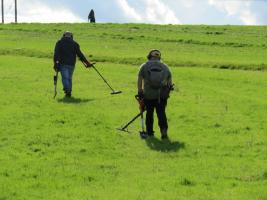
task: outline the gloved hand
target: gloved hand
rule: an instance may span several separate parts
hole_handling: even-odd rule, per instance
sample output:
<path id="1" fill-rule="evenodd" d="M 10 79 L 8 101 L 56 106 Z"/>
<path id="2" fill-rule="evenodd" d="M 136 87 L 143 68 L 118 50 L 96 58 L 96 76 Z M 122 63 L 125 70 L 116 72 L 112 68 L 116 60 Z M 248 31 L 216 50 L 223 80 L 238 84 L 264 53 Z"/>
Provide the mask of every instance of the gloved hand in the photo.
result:
<path id="1" fill-rule="evenodd" d="M 88 61 L 86 61 L 85 64 L 86 64 L 86 68 L 89 68 L 93 66 L 93 64 Z"/>
<path id="2" fill-rule="evenodd" d="M 145 110 L 144 96 L 143 91 L 138 91 L 138 93 L 135 97 L 139 104 L 139 106 L 140 112 L 144 112 Z"/>
<path id="3" fill-rule="evenodd" d="M 144 98 L 144 94 L 142 90 L 140 91 L 138 91 L 138 96 L 139 100 L 143 100 Z"/>
<path id="4" fill-rule="evenodd" d="M 54 67 L 53 67 L 56 73 L 57 72 L 59 71 L 59 62 L 55 62 L 54 65 Z"/>

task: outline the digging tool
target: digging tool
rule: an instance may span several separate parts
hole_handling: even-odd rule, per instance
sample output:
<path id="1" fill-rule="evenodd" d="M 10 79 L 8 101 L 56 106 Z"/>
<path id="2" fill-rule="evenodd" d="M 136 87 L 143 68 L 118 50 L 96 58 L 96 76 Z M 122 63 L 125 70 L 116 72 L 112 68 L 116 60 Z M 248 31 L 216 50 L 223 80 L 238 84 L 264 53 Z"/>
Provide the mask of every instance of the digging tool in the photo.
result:
<path id="1" fill-rule="evenodd" d="M 144 105 L 143 99 L 140 99 L 139 95 L 136 95 L 135 97 L 138 102 L 140 106 L 139 106 L 141 118 L 141 126 L 142 130 L 140 132 L 139 130 L 140 136 L 142 139 L 146 139 L 148 135 L 147 134 L 145 131 L 144 119 L 143 114 L 145 110 Z"/>
<path id="2" fill-rule="evenodd" d="M 140 114 L 141 114 L 141 124 L 142 130 L 138 133 L 140 133 L 140 137 L 143 139 L 146 139 L 148 135 L 147 134 L 145 131 L 144 125 L 144 121 L 143 112 L 142 110 Z"/>
<path id="3" fill-rule="evenodd" d="M 56 76 L 55 74 L 53 78 L 54 80 L 54 100 L 57 94 L 57 85 L 58 75 L 58 71 L 56 71 Z"/>
<path id="4" fill-rule="evenodd" d="M 111 90 L 111 92 L 112 90 L 111 95 L 119 94 L 123 92 L 121 91 L 115 91 L 110 85 L 107 81 L 96 68 L 94 65 L 96 63 L 92 63 L 92 67 L 98 74 L 103 80 L 106 84 Z M 84 65 L 87 66 L 86 63 L 83 62 Z"/>

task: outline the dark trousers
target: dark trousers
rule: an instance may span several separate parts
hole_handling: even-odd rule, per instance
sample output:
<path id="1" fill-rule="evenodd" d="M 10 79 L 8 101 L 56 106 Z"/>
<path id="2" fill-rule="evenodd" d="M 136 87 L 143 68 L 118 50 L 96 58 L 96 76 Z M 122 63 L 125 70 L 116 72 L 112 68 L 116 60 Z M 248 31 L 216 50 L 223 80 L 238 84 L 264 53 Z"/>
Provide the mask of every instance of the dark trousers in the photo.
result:
<path id="1" fill-rule="evenodd" d="M 96 23 L 95 18 L 90 18 L 90 23 L 95 23 L 95 21 Z"/>
<path id="2" fill-rule="evenodd" d="M 168 126 L 167 119 L 165 111 L 167 104 L 167 99 L 162 99 L 161 98 L 160 103 L 158 99 L 153 100 L 149 100 L 145 99 L 146 113 L 146 129 L 148 134 L 153 134 L 154 130 L 153 132 L 154 113 L 154 109 L 156 109 L 156 111 L 158 119 L 158 124 L 161 130 L 162 129 L 168 129 Z"/>

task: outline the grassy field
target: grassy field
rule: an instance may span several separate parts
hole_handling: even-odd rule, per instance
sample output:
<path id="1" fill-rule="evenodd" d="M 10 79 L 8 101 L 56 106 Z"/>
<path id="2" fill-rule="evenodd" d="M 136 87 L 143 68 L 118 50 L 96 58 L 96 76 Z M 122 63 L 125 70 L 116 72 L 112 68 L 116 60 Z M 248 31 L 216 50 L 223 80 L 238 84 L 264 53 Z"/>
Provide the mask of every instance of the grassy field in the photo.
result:
<path id="1" fill-rule="evenodd" d="M 179 199 L 220 200 L 267 200 L 267 92 L 267 56 L 267 27 L 223 26 L 167 26 L 132 24 L 10 24 L 0 26 L 0 181 L 0 200 L 57 200 L 118 199 L 151 200 L 158 199 L 175 200 Z M 163 59 L 171 68 L 176 89 L 169 100 L 167 109 L 170 141 L 161 141 L 159 130 L 155 123 L 156 137 L 146 140 L 139 139 L 140 120 L 135 121 L 129 128 L 132 133 L 124 133 L 116 130 L 138 113 L 138 106 L 134 97 L 136 93 L 136 81 L 139 65 L 146 61 L 145 56 L 152 47 L 162 49 Z M 69 101 L 64 100 L 60 81 L 58 85 L 58 97 L 53 100 L 53 83 L 52 56 L 55 43 L 66 29 L 72 31 L 81 48 L 90 59 L 97 62 L 97 67 L 115 89 L 122 90 L 123 94 L 111 96 L 110 91 L 94 70 L 84 68 L 81 63 L 77 64 L 74 76 L 74 98 Z"/>

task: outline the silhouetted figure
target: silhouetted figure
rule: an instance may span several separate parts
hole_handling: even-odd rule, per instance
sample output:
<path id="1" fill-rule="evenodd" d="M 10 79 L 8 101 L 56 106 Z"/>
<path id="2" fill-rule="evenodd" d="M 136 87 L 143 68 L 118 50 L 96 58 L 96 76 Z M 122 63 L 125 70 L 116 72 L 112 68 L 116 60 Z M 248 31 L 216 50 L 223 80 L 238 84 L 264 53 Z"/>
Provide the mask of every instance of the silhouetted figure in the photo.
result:
<path id="1" fill-rule="evenodd" d="M 90 20 L 90 23 L 95 23 L 95 14 L 93 9 L 92 8 L 88 16 L 88 23 Z"/>

